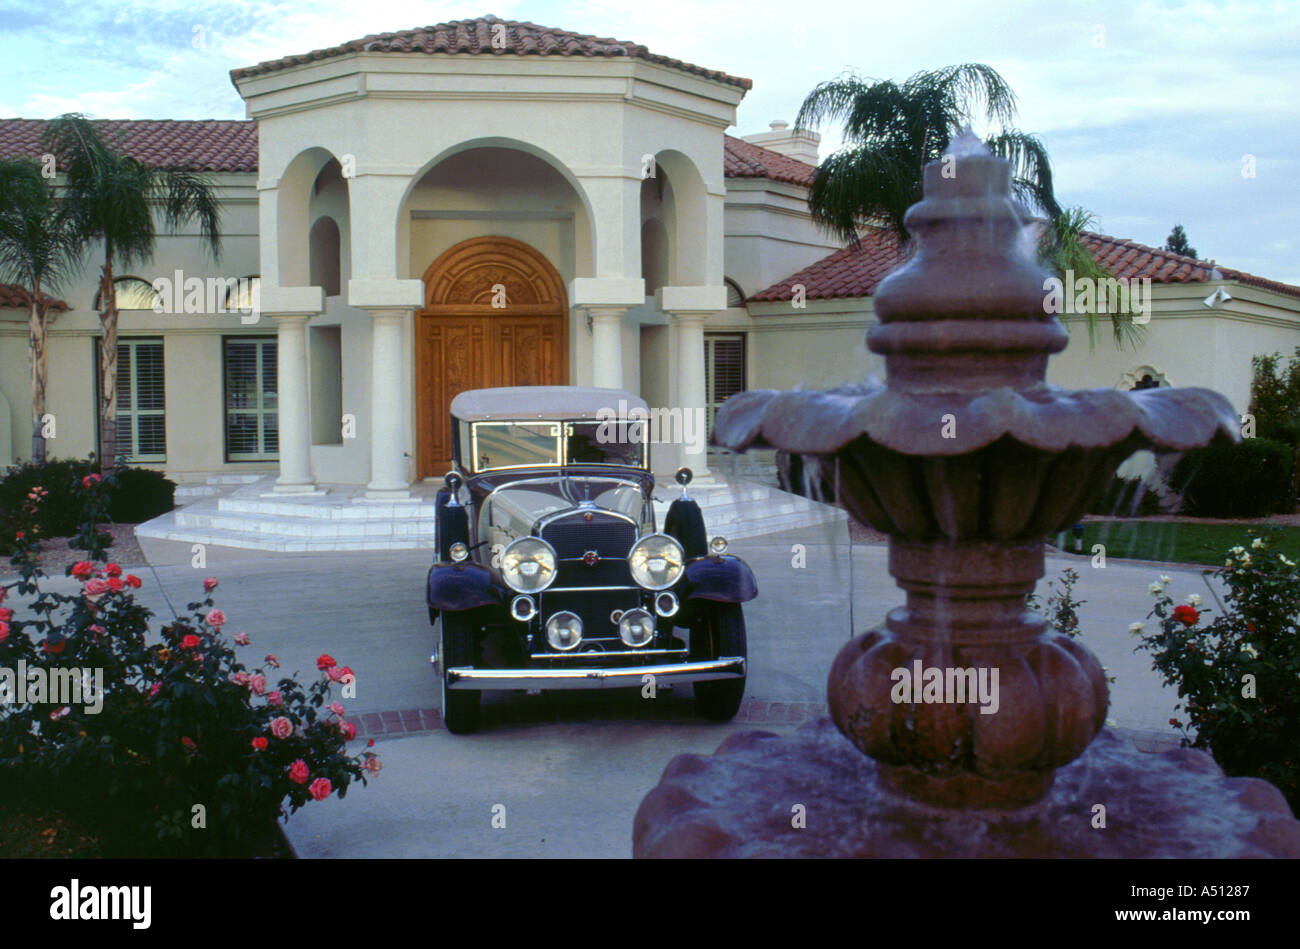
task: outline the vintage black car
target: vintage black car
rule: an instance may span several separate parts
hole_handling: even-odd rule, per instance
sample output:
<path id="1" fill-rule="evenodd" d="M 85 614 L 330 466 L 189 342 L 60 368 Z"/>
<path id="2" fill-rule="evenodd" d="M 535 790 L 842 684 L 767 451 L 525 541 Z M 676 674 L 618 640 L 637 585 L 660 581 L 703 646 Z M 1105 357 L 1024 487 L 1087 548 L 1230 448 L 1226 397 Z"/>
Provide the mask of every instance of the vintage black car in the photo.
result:
<path id="1" fill-rule="evenodd" d="M 683 468 L 676 473 L 682 494 L 671 502 L 661 531 L 656 529 L 646 403 L 636 395 L 619 390 L 573 387 L 519 387 L 473 390 L 457 395 L 451 406 L 455 458 L 437 502 L 437 558 L 427 576 L 429 620 L 441 629 L 433 661 L 442 686 L 444 723 L 452 733 L 468 733 L 478 727 L 481 691 L 637 687 L 647 696 L 666 684 L 692 683 L 698 712 L 712 720 L 730 720 L 742 703 L 746 674 L 746 634 L 741 604 L 758 595 L 753 573 L 743 561 L 726 553 L 726 539 L 707 535 L 699 505 L 686 494 L 692 473 Z"/>

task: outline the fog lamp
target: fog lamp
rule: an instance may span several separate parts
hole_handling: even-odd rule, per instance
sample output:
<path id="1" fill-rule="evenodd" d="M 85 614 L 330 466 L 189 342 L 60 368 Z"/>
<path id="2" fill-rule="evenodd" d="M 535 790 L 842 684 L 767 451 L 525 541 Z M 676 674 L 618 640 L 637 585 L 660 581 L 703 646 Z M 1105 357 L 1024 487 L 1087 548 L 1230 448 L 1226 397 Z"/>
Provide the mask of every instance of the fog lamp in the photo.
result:
<path id="1" fill-rule="evenodd" d="M 728 543 L 725 537 L 720 535 L 714 537 L 710 543 L 710 548 L 713 554 L 718 555 L 722 555 L 727 549 Z"/>
<path id="2" fill-rule="evenodd" d="M 666 591 L 658 594 L 655 598 L 654 603 L 655 611 L 660 617 L 667 618 L 674 616 L 679 611 L 679 601 L 675 594 Z"/>
<path id="3" fill-rule="evenodd" d="M 644 609 L 637 608 L 625 611 L 619 621 L 619 635 L 623 642 L 630 647 L 637 648 L 642 647 L 653 640 L 655 632 L 655 621 L 653 616 Z"/>
<path id="4" fill-rule="evenodd" d="M 469 555 L 469 551 L 467 545 L 461 542 L 455 542 L 450 546 L 449 551 L 452 561 L 457 563 L 465 561 Z"/>
<path id="5" fill-rule="evenodd" d="M 553 615 L 546 623 L 546 632 L 548 643 L 556 650 L 566 652 L 577 648 L 582 643 L 582 621 L 574 612 L 562 611 Z"/>
<path id="6" fill-rule="evenodd" d="M 520 595 L 513 598 L 511 603 L 510 610 L 512 617 L 521 622 L 527 622 L 535 616 L 537 611 L 535 603 L 531 597 L 526 595 Z"/>

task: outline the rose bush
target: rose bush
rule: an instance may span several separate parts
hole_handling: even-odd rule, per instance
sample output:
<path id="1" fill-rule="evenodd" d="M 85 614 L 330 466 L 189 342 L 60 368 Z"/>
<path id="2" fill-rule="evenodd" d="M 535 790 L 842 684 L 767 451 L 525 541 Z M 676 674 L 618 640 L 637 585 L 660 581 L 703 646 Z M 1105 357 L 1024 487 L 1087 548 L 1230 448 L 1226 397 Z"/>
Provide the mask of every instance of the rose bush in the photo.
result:
<path id="1" fill-rule="evenodd" d="M 12 559 L 23 575 L 7 588 L 0 585 L 0 669 L 102 670 L 102 706 L 96 715 L 94 695 L 83 695 L 84 703 L 12 702 L 0 706 L 0 790 L 83 818 L 102 833 L 108 855 L 243 855 L 269 837 L 279 816 L 336 793 L 343 798 L 351 784 L 380 770 L 373 751 L 349 755 L 346 744 L 356 730 L 342 718 L 346 710 L 331 694 L 334 682 L 324 671 L 306 685 L 295 676 L 280 676 L 272 693 L 264 694 L 277 659 L 269 654 L 256 668 L 244 664 L 221 631 L 227 617 L 213 605 L 214 578 L 204 581 L 205 598 L 188 604 L 187 613 L 151 632 L 151 613 L 133 599 L 142 581 L 114 564 L 89 559 L 67 570 L 82 585 L 76 595 L 42 591 L 35 541 L 19 536 Z M 28 619 L 19 619 L 13 607 L 21 596 Z"/>
<path id="2" fill-rule="evenodd" d="M 1155 631 L 1135 622 L 1130 630 L 1141 639 L 1136 649 L 1149 651 L 1166 684 L 1176 686 L 1181 700 L 1176 707 L 1188 721 L 1172 718 L 1169 723 L 1182 732 L 1182 744 L 1208 750 L 1228 775 L 1260 777 L 1271 782 L 1283 792 L 1294 810 L 1300 811 L 1300 587 L 1297 564 L 1273 548 L 1266 537 L 1254 537 L 1248 546 L 1232 547 L 1215 573 L 1226 588 L 1222 613 L 1212 619 L 1199 594 L 1192 593 L 1176 604 L 1169 592 L 1169 577 L 1162 577 L 1148 588 L 1155 600 L 1149 619 L 1157 620 Z"/>

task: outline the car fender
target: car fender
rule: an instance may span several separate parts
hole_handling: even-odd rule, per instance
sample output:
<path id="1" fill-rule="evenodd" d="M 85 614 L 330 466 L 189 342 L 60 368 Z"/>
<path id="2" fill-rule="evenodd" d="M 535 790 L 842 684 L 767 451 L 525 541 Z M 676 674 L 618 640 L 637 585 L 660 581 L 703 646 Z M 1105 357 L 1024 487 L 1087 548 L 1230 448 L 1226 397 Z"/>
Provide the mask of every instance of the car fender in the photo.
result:
<path id="1" fill-rule="evenodd" d="M 728 555 L 711 555 L 688 563 L 679 597 L 684 601 L 701 600 L 740 603 L 754 599 L 758 593 L 756 579 L 750 567 L 741 559 Z"/>
<path id="2" fill-rule="evenodd" d="M 450 564 L 446 563 L 434 564 L 429 570 L 426 588 L 427 605 L 431 610 L 457 612 L 475 607 L 491 605 L 504 605 L 506 592 L 496 584 L 490 571 L 481 565 L 469 562 Z"/>

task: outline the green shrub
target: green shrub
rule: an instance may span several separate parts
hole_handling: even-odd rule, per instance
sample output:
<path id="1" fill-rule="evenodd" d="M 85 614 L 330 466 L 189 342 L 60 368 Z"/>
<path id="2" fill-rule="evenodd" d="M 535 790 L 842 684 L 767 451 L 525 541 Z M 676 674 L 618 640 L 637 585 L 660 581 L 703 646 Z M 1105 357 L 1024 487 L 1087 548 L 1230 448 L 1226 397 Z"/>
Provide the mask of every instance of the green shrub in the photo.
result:
<path id="1" fill-rule="evenodd" d="M 117 485 L 110 490 L 109 501 L 109 515 L 114 523 L 139 523 L 167 513 L 173 509 L 175 484 L 160 472 L 141 468 L 123 468 L 116 471 Z"/>
<path id="2" fill-rule="evenodd" d="M 1130 629 L 1141 638 L 1138 647 L 1152 653 L 1154 668 L 1162 674 L 1166 685 L 1176 686 L 1181 701 L 1176 707 L 1189 721 L 1169 720 L 1183 735 L 1182 744 L 1208 750 L 1227 775 L 1258 777 L 1274 783 L 1285 795 L 1293 810 L 1300 811 L 1300 628 L 1300 569 L 1265 538 L 1256 538 L 1248 545 L 1229 549 L 1216 575 L 1227 587 L 1224 613 L 1208 622 L 1200 596 L 1192 595 L 1179 605 L 1167 593 L 1168 577 L 1150 585 L 1158 629 L 1152 633 L 1136 622 Z"/>
<path id="3" fill-rule="evenodd" d="M 1090 508 L 1089 513 L 1100 515 L 1118 517 L 1141 517 L 1160 514 L 1160 497 L 1141 479 L 1124 479 L 1117 476 L 1113 476 L 1100 497 Z"/>
<path id="4" fill-rule="evenodd" d="M 1183 494 L 1183 512 L 1197 516 L 1210 517 L 1255 517 L 1277 512 L 1290 512 L 1295 507 L 1291 486 L 1293 455 L 1292 448 L 1283 442 L 1261 438 L 1249 438 L 1237 445 L 1215 444 L 1186 453 L 1176 466 L 1171 480 L 1174 488 Z"/>
<path id="5" fill-rule="evenodd" d="M 76 536 L 84 518 L 83 497 L 78 488 L 87 475 L 100 472 L 96 459 L 52 459 L 43 464 L 28 463 L 10 467 L 0 484 L 0 555 L 7 555 L 12 549 L 17 513 L 32 490 L 40 486 L 45 492 L 36 518 L 35 534 L 41 538 Z M 106 482 L 108 518 L 117 523 L 137 523 L 170 511 L 174 505 L 175 484 L 160 473 L 146 468 L 118 468 L 113 478 Z"/>

